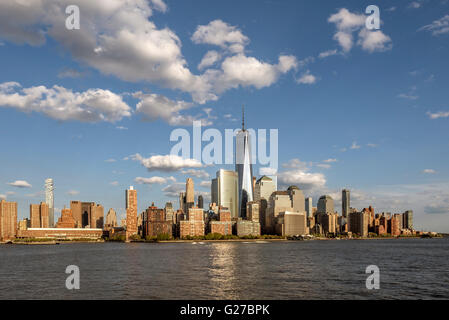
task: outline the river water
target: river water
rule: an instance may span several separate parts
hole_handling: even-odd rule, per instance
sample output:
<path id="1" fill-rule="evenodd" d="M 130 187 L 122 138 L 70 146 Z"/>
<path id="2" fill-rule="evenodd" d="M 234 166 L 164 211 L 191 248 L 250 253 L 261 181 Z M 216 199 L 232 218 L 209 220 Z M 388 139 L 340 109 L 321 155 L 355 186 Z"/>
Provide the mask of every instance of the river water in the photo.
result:
<path id="1" fill-rule="evenodd" d="M 99 243 L 79 243 L 55 245 L 0 245 L 0 299 L 315 299 L 449 299 L 449 239 L 438 239 L 356 240 L 268 242 L 174 243 L 149 244 Z M 380 272 L 380 290 L 367 290 L 365 283 L 368 276 L 365 272 L 368 265 L 378 265 Z M 80 271 L 80 290 L 68 290 L 65 285 L 68 276 L 65 272 L 67 265 L 77 265 Z"/>

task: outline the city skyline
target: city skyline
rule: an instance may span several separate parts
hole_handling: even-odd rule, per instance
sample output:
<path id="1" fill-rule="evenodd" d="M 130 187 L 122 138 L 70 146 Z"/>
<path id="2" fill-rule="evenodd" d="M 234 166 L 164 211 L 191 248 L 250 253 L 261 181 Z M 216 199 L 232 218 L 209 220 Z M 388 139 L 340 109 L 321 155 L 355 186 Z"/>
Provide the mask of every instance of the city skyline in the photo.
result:
<path id="1" fill-rule="evenodd" d="M 28 217 L 30 204 L 45 202 L 44 182 L 49 176 L 54 180 L 55 224 L 61 211 L 71 200 L 92 201 L 116 210 L 118 216 L 124 216 L 123 190 L 133 184 L 139 192 L 138 213 L 154 201 L 161 208 L 168 200 L 178 204 L 179 191 L 185 190 L 185 177 L 193 178 L 197 194 L 202 194 L 206 205 L 210 200 L 210 182 L 219 169 L 234 170 L 234 165 L 205 167 L 173 166 L 163 167 L 159 161 L 170 152 L 170 132 L 180 126 L 191 131 L 192 119 L 201 119 L 210 127 L 223 131 L 227 128 L 239 129 L 241 105 L 246 104 L 247 128 L 279 128 L 279 191 L 298 184 L 306 197 L 312 197 L 314 206 L 322 195 L 332 195 L 336 210 L 341 211 L 341 189 L 348 188 L 351 192 L 351 206 L 361 208 L 371 205 L 378 211 L 397 212 L 413 209 L 415 226 L 444 233 L 449 231 L 449 170 L 446 160 L 449 156 L 447 85 L 449 81 L 447 34 L 437 28 L 437 22 L 448 13 L 448 3 L 439 2 L 433 6 L 425 2 L 418 8 L 410 8 L 407 3 L 388 2 L 380 4 L 383 41 L 371 43 L 360 34 L 360 22 L 366 8 L 356 1 L 316 4 L 296 2 L 268 3 L 207 2 L 199 0 L 197 4 L 203 8 L 195 19 L 183 19 L 185 13 L 194 11 L 188 3 L 165 1 L 161 7 L 149 1 L 145 16 L 136 21 L 152 22 L 173 50 L 166 67 L 180 65 L 195 77 L 185 83 L 168 72 L 158 77 L 147 69 L 162 62 L 153 56 L 137 56 L 138 49 L 129 51 L 130 59 L 119 61 L 107 53 L 112 43 L 100 43 L 99 36 L 81 25 L 81 33 L 99 41 L 94 48 L 97 55 L 82 54 L 73 48 L 80 44 L 70 31 L 58 31 L 55 20 L 44 16 L 45 21 L 32 21 L 27 26 L 11 25 L 26 36 L 13 39 L 0 32 L 0 117 L 7 120 L 0 129 L 0 144 L 5 151 L 0 168 L 0 198 L 18 202 L 18 219 Z M 141 29 L 128 21 L 119 21 L 113 30 L 101 24 L 97 27 L 123 46 L 117 32 L 127 25 L 133 35 L 141 35 Z M 344 46 L 336 37 L 337 32 L 349 33 L 344 24 L 351 18 L 355 18 L 352 44 Z M 96 16 L 83 10 L 84 1 L 71 1 L 80 5 L 82 21 L 91 22 L 107 14 L 99 9 Z M 204 84 L 206 70 L 218 70 L 222 78 Z M 255 64 L 258 74 L 244 73 L 245 79 L 238 71 Z M 225 37 L 211 41 L 207 34 L 218 31 Z M 136 4 L 131 1 L 119 9 L 129 12 Z M 23 8 L 19 7 L 12 19 L 19 19 Z M 30 13 L 41 12 L 41 8 L 29 6 Z M 104 98 L 98 105 L 92 100 L 93 96 Z M 254 175 L 260 179 L 259 166 L 255 166 Z M 47 25 L 49 32 L 40 33 L 43 24 Z M 0 12 L 9 12 L 2 2 Z M 5 17 L 0 24 L 10 25 Z M 226 38 L 231 32 L 236 38 Z M 64 108 L 62 113 L 54 105 Z"/>

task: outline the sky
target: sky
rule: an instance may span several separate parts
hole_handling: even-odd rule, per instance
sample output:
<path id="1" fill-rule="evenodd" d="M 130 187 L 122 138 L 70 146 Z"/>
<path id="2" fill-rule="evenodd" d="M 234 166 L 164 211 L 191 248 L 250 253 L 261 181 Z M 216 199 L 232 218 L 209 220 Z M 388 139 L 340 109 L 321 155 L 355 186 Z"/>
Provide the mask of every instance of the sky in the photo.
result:
<path id="1" fill-rule="evenodd" d="M 73 200 L 93 201 L 114 209 L 124 218 L 125 190 L 132 184 L 138 191 L 138 204 L 140 212 L 154 203 L 161 207 L 170 200 L 178 207 L 178 193 L 184 189 L 186 177 L 194 177 L 195 191 L 210 200 L 210 181 L 220 168 L 233 170 L 233 165 L 207 165 L 192 159 L 168 157 L 175 142 L 169 140 L 172 132 L 180 127 L 192 133 L 192 121 L 201 121 L 204 129 L 238 129 L 241 125 L 241 108 L 245 104 L 245 122 L 248 129 L 278 129 L 278 188 L 298 185 L 315 205 L 319 196 L 329 194 L 334 198 L 337 211 L 341 212 L 341 189 L 351 189 L 351 206 L 361 209 L 372 205 L 377 212 L 400 212 L 413 209 L 416 229 L 449 232 L 449 0 L 366 2 L 362 1 L 164 0 L 77 0 L 17 0 L 0 2 L 0 198 L 18 202 L 19 220 L 29 216 L 29 204 L 44 201 L 44 179 L 54 178 L 56 215 Z M 380 8 L 380 30 L 366 29 L 366 7 L 373 4 Z M 72 12 L 65 12 L 68 5 L 78 5 L 81 28 L 70 30 L 65 25 Z M 265 172 L 257 163 L 254 168 L 258 177 Z"/>

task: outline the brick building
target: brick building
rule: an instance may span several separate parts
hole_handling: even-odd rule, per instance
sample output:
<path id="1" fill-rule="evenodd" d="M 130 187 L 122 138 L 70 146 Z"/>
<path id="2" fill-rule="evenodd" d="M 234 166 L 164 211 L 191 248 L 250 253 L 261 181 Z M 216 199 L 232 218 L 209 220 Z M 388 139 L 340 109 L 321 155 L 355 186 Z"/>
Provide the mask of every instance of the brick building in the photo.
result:
<path id="1" fill-rule="evenodd" d="M 126 190 L 125 196 L 126 194 L 126 241 L 129 241 L 132 236 L 137 235 L 138 228 L 137 227 L 137 190 L 134 190 L 133 186 L 130 186 L 130 190 Z"/>
<path id="2" fill-rule="evenodd" d="M 147 208 L 143 216 L 143 237 L 156 237 L 160 235 L 169 235 L 171 238 L 173 235 L 173 221 L 166 221 L 166 216 L 165 209 L 160 209 L 154 206 L 154 202 L 151 207 Z"/>
<path id="3" fill-rule="evenodd" d="M 189 236 L 192 237 L 201 236 L 205 236 L 204 209 L 196 208 L 189 208 L 187 218 L 187 220 L 180 221 L 180 238 L 185 238 Z"/>
<path id="4" fill-rule="evenodd" d="M 49 226 L 49 209 L 48 204 L 42 202 L 39 204 L 31 204 L 30 207 L 30 212 L 31 228 L 48 228 Z"/>
<path id="5" fill-rule="evenodd" d="M 17 202 L 8 202 L 4 200 L 0 200 L 0 241 L 5 241 L 14 239 L 16 235 L 17 231 Z"/>
<path id="6" fill-rule="evenodd" d="M 217 233 L 223 235 L 232 235 L 232 228 L 231 213 L 229 209 L 225 208 L 220 208 L 219 210 L 218 217 L 218 221 L 211 221 L 210 224 L 210 232 L 213 233 Z"/>
<path id="7" fill-rule="evenodd" d="M 71 209 L 65 208 L 61 210 L 61 216 L 58 220 L 56 228 L 66 228 L 71 229 L 75 228 L 76 222 L 72 215 L 72 213 Z"/>

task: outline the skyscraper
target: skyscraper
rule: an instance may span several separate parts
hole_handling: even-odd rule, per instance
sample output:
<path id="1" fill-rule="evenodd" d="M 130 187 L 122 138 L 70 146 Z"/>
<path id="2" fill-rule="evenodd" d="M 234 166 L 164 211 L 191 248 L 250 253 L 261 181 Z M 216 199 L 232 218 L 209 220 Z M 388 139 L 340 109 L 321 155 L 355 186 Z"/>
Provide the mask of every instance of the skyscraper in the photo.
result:
<path id="1" fill-rule="evenodd" d="M 194 183 L 192 178 L 188 178 L 186 181 L 186 192 L 185 196 L 186 208 L 186 212 L 188 212 L 188 209 L 192 207 L 194 207 Z"/>
<path id="2" fill-rule="evenodd" d="M 312 199 L 313 198 L 309 197 L 305 199 L 305 209 L 307 214 L 307 218 L 309 218 L 313 216 L 313 211 L 312 213 L 313 208 Z"/>
<path id="3" fill-rule="evenodd" d="M 126 191 L 125 196 L 126 194 L 126 241 L 129 241 L 131 236 L 136 235 L 137 233 L 137 190 L 134 190 L 133 186 L 129 186 L 131 187 Z"/>
<path id="4" fill-rule="evenodd" d="M 216 203 L 217 206 L 227 208 L 230 210 L 232 218 L 236 218 L 239 217 L 238 210 L 239 206 L 238 181 L 238 176 L 237 172 L 233 171 L 229 171 L 221 169 L 216 173 L 216 179 L 213 179 L 211 187 L 212 203 Z"/>
<path id="5" fill-rule="evenodd" d="M 48 216 L 49 220 L 48 224 L 50 228 L 54 228 L 54 186 L 53 179 L 49 178 L 45 180 L 45 195 L 46 201 L 45 201 L 48 206 Z"/>
<path id="6" fill-rule="evenodd" d="M 198 198 L 198 208 L 199 208 L 203 209 L 204 207 L 204 199 L 202 195 L 199 195 Z"/>
<path id="7" fill-rule="evenodd" d="M 16 235 L 17 231 L 17 202 L 8 202 L 4 200 L 0 200 L 0 241 L 10 240 L 14 239 Z"/>
<path id="8" fill-rule="evenodd" d="M 255 186 L 254 195 L 254 201 L 259 201 L 262 199 L 264 199 L 268 201 L 272 193 L 276 191 L 276 187 L 274 182 L 272 178 L 267 176 L 263 176 L 256 182 Z"/>
<path id="9" fill-rule="evenodd" d="M 319 198 L 317 209 L 317 213 L 322 214 L 333 214 L 334 212 L 334 202 L 332 197 L 328 195 L 324 195 Z"/>
<path id="10" fill-rule="evenodd" d="M 342 216 L 346 218 L 348 218 L 349 211 L 350 207 L 350 191 L 347 189 L 343 189 L 342 192 Z"/>
<path id="11" fill-rule="evenodd" d="M 238 210 L 240 217 L 246 218 L 246 206 L 247 202 L 251 202 L 254 198 L 253 187 L 253 179 L 251 157 L 251 139 L 249 131 L 245 130 L 244 117 L 244 109 L 242 109 L 242 129 L 236 135 L 236 171 L 238 174 L 239 209 Z"/>

